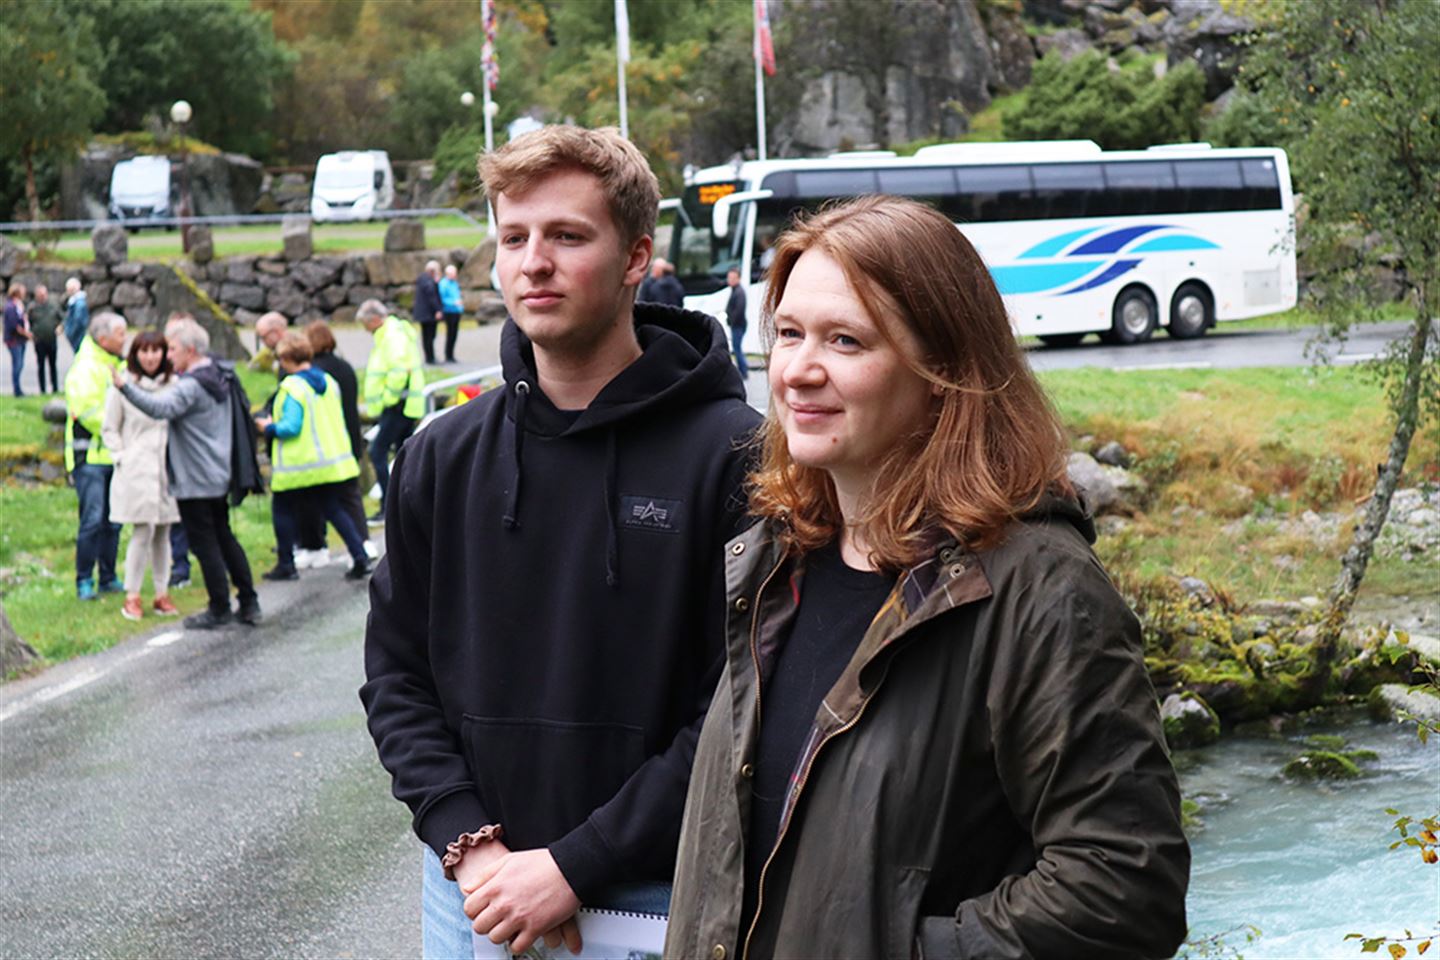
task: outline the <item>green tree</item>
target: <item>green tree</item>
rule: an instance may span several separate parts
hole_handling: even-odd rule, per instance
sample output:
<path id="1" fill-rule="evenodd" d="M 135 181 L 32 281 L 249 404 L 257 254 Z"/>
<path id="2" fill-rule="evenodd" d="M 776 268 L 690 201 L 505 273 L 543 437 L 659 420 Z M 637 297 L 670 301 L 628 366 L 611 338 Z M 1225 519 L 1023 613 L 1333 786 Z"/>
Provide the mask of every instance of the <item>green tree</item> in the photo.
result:
<path id="1" fill-rule="evenodd" d="M 0 116 L 4 117 L 6 135 L 1 140 L 6 168 L 22 168 L 27 211 L 32 222 L 40 219 L 40 199 L 36 171 L 37 165 L 52 166 L 85 142 L 105 106 L 105 94 L 94 78 L 92 56 L 95 36 L 90 18 L 76 11 L 60 15 L 46 5 L 22 0 L 0 0 L 0 21 L 6 25 L 0 32 Z M 15 197 L 6 197 L 7 210 Z"/>
<path id="2" fill-rule="evenodd" d="M 81 13 L 92 17 L 103 54 L 98 80 L 110 99 L 100 128 L 107 133 L 140 129 L 148 115 L 168 116 L 169 107 L 177 98 L 189 101 L 195 110 L 190 132 L 199 138 L 224 148 L 264 156 L 269 152 L 275 83 L 289 70 L 292 58 L 275 38 L 269 12 L 254 10 L 241 0 L 70 0 L 65 6 L 65 18 Z"/>
<path id="3" fill-rule="evenodd" d="M 1088 51 L 1066 63 L 1054 56 L 1042 59 L 1035 68 L 1031 84 L 1026 90 L 1025 108 L 1006 114 L 1002 123 L 1008 139 L 1092 139 L 1106 149 L 1140 149 L 1157 143 L 1190 141 L 1196 139 L 1204 97 L 1204 76 L 1194 64 L 1183 64 L 1157 79 L 1142 65 L 1112 71 L 1106 57 L 1098 51 Z"/>
<path id="4" fill-rule="evenodd" d="M 1440 344 L 1433 319 L 1440 286 L 1440 5 L 1427 0 L 1312 0 L 1287 7 L 1279 25 L 1256 38 L 1247 67 L 1257 96 L 1292 134 L 1289 145 L 1303 174 L 1308 215 L 1304 228 L 1307 261 L 1317 273 L 1306 294 L 1323 313 L 1329 333 L 1340 337 L 1355 323 L 1373 319 L 1382 295 L 1376 276 L 1381 263 L 1400 264 L 1406 302 L 1415 313 L 1407 333 L 1375 368 L 1386 385 L 1395 424 L 1372 496 L 1343 559 L 1317 646 L 1316 683 L 1324 683 L 1404 467 L 1415 431 L 1433 417 L 1440 392 Z"/>

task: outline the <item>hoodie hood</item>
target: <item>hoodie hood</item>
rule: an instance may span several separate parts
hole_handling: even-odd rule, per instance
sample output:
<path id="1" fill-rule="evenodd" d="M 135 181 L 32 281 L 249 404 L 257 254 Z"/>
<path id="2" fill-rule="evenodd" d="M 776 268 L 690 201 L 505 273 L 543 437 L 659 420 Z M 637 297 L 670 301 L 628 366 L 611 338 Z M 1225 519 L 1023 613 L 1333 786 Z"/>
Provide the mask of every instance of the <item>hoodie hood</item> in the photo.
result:
<path id="1" fill-rule="evenodd" d="M 294 375 L 301 377 L 318 395 L 323 396 L 327 388 L 327 379 L 324 371 L 312 366 L 306 369 L 299 371 Z"/>
<path id="2" fill-rule="evenodd" d="M 186 371 L 183 375 L 194 378 L 216 402 L 225 402 L 228 397 L 228 387 L 225 381 L 223 371 L 217 363 L 212 360 Z"/>
<path id="3" fill-rule="evenodd" d="M 579 416 L 560 411 L 536 388 L 535 360 L 532 344 L 511 318 L 506 320 L 501 339 L 501 358 L 507 390 L 513 397 L 519 388 L 529 390 L 522 430 L 544 437 L 580 433 L 615 424 L 661 408 L 673 409 L 720 399 L 745 399 L 745 388 L 731 360 L 725 334 L 717 322 L 706 314 L 655 303 L 641 303 L 634 307 L 636 333 L 643 355 L 613 378 Z M 516 409 L 512 406 L 510 418 L 516 420 Z M 523 381 L 527 388 L 516 387 Z"/>

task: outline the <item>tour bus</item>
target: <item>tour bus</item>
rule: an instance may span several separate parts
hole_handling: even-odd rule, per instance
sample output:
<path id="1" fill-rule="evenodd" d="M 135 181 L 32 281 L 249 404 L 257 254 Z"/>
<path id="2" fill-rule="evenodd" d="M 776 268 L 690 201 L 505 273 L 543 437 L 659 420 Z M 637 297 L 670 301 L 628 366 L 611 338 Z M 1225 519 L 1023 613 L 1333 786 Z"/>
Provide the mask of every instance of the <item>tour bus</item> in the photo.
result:
<path id="1" fill-rule="evenodd" d="M 675 213 L 669 256 L 686 290 L 686 306 L 724 318 L 727 270 L 738 267 L 747 292 L 746 352 L 763 353 L 759 315 L 771 245 L 795 213 L 835 199 L 881 192 L 931 203 L 953 220 L 984 258 L 1006 302 L 1017 335 L 1033 335 L 1051 346 L 1073 345 L 1092 332 L 1109 342 L 1127 344 L 1148 340 L 1159 326 L 1176 338 L 1198 337 L 1215 323 L 1281 312 L 1294 306 L 1297 294 L 1292 191 L 1286 154 L 1278 148 L 1212 149 L 1206 144 L 1171 145 L 1140 151 L 1104 152 L 1092 140 L 931 145 L 904 159 L 888 151 L 841 152 L 825 158 L 754 161 L 699 170 L 689 177 L 683 196 L 661 204 Z"/>
<path id="2" fill-rule="evenodd" d="M 312 190 L 311 213 L 315 221 L 354 220 L 368 220 L 375 211 L 390 209 L 394 201 L 394 177 L 388 153 L 382 150 L 346 151 L 321 156 L 317 164 Z"/>

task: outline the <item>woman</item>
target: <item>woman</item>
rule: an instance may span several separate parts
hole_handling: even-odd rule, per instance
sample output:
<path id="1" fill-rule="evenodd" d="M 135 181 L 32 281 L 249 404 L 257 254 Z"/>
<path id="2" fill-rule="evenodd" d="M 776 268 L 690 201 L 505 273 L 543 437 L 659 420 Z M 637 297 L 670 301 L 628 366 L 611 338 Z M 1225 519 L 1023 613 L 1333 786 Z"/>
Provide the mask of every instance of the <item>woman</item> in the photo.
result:
<path id="1" fill-rule="evenodd" d="M 179 612 L 168 593 L 171 564 L 170 527 L 179 521 L 178 504 L 170 492 L 167 470 L 168 423 L 143 413 L 117 390 L 108 392 L 102 428 L 103 441 L 114 457 L 114 472 L 110 490 L 110 521 L 133 524 L 125 560 L 123 617 L 139 621 L 143 616 L 141 594 L 146 568 L 150 570 L 155 597 L 152 608 L 160 616 L 176 616 Z M 126 365 L 132 381 L 141 389 L 154 392 L 169 383 L 172 373 L 165 336 L 154 330 L 138 333 L 129 348 Z"/>
<path id="2" fill-rule="evenodd" d="M 340 534 L 354 563 L 345 578 L 359 581 L 372 572 L 359 531 L 342 506 L 339 489 L 358 475 L 359 469 L 351 450 L 338 387 L 333 378 L 311 365 L 313 352 L 306 334 L 293 330 L 282 337 L 274 352 L 285 375 L 281 382 L 276 402 L 280 418 L 259 417 L 255 424 L 264 435 L 274 439 L 272 466 L 272 517 L 277 540 L 277 566 L 263 576 L 271 580 L 293 580 L 299 576 L 294 563 L 298 513 L 306 506 L 319 511 Z"/>
<path id="3" fill-rule="evenodd" d="M 13 283 L 9 286 L 3 313 L 3 339 L 11 360 L 12 392 L 15 397 L 23 396 L 21 383 L 27 342 L 31 339 L 31 335 L 25 307 L 26 287 L 19 283 Z"/>
<path id="4" fill-rule="evenodd" d="M 446 327 L 445 362 L 454 364 L 456 360 L 454 352 L 464 308 L 463 298 L 458 282 L 458 269 L 453 263 L 444 267 L 444 275 L 437 285 L 442 307 L 442 315 Z"/>
<path id="5" fill-rule="evenodd" d="M 304 332 L 313 350 L 312 365 L 332 377 L 338 385 L 343 413 L 352 453 L 357 463 L 363 467 L 364 447 L 358 409 L 358 381 L 354 368 L 336 352 L 337 342 L 329 325 L 324 320 L 315 320 L 305 326 Z M 368 538 L 368 525 L 363 503 L 359 477 L 346 482 L 340 490 L 342 502 L 363 539 L 367 556 L 375 560 L 379 553 Z M 328 558 L 328 551 L 323 540 L 324 524 L 321 520 L 319 542 L 306 542 L 302 531 L 302 547 L 315 551 L 323 550 Z"/>
<path id="6" fill-rule="evenodd" d="M 1179 820 L 1179 796 L 1141 654 L 1138 625 L 1088 547 L 1094 530 L 1066 479 L 1064 434 L 1013 337 L 1003 304 L 979 255 L 943 215 L 912 201 L 870 196 L 806 218 L 778 242 L 765 301 L 771 401 L 750 503 L 760 522 L 729 545 L 726 559 L 728 658 L 700 736 L 681 837 L 666 957 L 1168 957 L 1182 940 L 1189 853 Z"/>

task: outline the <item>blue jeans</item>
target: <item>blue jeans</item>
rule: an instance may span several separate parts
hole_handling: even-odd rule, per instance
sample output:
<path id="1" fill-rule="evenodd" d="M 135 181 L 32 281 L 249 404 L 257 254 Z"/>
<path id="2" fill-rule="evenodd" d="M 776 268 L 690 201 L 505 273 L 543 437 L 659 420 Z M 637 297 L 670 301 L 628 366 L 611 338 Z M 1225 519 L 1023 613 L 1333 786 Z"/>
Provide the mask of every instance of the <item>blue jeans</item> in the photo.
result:
<path id="1" fill-rule="evenodd" d="M 79 527 L 76 539 L 76 576 L 77 584 L 92 577 L 97 561 L 99 566 L 99 585 L 109 584 L 116 579 L 116 561 L 121 524 L 110 523 L 108 506 L 113 466 L 86 463 L 77 466 L 72 474 L 79 506 Z"/>
<path id="2" fill-rule="evenodd" d="M 463 913 L 464 898 L 455 882 L 445 879 L 439 859 L 427 845 L 424 849 L 422 893 L 422 943 L 424 960 L 471 960 L 473 953 L 471 921 Z M 669 883 L 642 883 L 617 884 L 600 895 L 591 906 L 614 910 L 668 915 L 671 890 Z"/>
<path id="3" fill-rule="evenodd" d="M 749 370 L 743 347 L 743 341 L 747 328 L 746 324 L 738 326 L 731 326 L 731 341 L 736 365 L 742 378 L 748 378 Z"/>
<path id="4" fill-rule="evenodd" d="M 21 387 L 21 377 L 25 358 L 26 344 L 23 340 L 17 344 L 7 345 L 10 357 L 12 370 L 12 385 L 13 395 L 18 397 L 23 395 Z"/>

